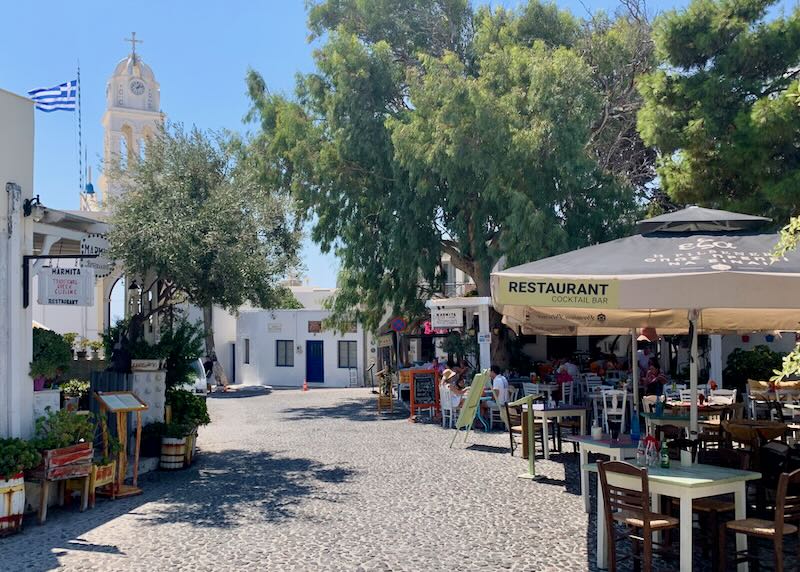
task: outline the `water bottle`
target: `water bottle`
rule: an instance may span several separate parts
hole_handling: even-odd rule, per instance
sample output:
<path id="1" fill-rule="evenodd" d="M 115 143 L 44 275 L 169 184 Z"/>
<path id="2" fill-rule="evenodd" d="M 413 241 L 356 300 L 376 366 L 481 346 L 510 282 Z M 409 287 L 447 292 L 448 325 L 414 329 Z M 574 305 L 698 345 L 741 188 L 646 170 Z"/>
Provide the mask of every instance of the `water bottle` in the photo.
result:
<path id="1" fill-rule="evenodd" d="M 641 467 L 642 466 L 646 466 L 647 462 L 646 455 L 646 451 L 643 440 L 640 440 L 637 447 L 636 456 L 636 464 Z"/>
<path id="2" fill-rule="evenodd" d="M 632 411 L 630 438 L 631 436 L 631 441 L 635 443 L 640 441 L 640 423 L 638 411 L 634 407 Z"/>
<path id="3" fill-rule="evenodd" d="M 647 452 L 647 466 L 654 466 L 658 461 L 658 453 L 656 449 L 655 441 L 651 441 L 648 445 Z"/>

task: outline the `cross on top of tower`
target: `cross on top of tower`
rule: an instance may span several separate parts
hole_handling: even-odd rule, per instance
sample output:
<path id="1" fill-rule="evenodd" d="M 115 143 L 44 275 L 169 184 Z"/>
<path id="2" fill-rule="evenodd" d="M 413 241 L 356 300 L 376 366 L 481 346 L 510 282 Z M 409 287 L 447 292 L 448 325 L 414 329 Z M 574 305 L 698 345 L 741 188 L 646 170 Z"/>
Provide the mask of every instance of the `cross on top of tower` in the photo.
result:
<path id="1" fill-rule="evenodd" d="M 129 42 L 131 43 L 132 47 L 132 54 L 135 60 L 136 54 L 136 47 L 135 47 L 137 43 L 143 43 L 143 41 L 141 40 L 137 40 L 136 37 L 136 32 L 132 32 L 130 38 L 125 38 L 124 41 Z"/>

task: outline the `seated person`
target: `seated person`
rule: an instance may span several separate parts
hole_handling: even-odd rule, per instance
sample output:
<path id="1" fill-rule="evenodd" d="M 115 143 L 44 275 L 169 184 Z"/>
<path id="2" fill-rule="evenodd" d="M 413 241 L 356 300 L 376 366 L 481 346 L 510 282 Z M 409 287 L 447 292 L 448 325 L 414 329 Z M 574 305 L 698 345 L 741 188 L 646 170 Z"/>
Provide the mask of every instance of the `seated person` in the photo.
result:
<path id="1" fill-rule="evenodd" d="M 463 380 L 459 378 L 458 374 L 454 371 L 448 368 L 443 371 L 441 379 L 441 384 L 447 386 L 450 391 L 452 408 L 457 412 L 460 410 L 466 390 Z"/>
<path id="2" fill-rule="evenodd" d="M 651 357 L 649 361 L 649 366 L 644 381 L 646 390 L 645 391 L 645 395 L 655 395 L 659 396 L 663 394 L 664 385 L 667 383 L 667 379 L 665 375 L 661 373 L 659 361 L 656 357 Z"/>
<path id="3" fill-rule="evenodd" d="M 606 371 L 611 371 L 611 370 L 615 371 L 620 369 L 620 367 L 616 356 L 610 353 L 606 361 L 605 367 Z"/>

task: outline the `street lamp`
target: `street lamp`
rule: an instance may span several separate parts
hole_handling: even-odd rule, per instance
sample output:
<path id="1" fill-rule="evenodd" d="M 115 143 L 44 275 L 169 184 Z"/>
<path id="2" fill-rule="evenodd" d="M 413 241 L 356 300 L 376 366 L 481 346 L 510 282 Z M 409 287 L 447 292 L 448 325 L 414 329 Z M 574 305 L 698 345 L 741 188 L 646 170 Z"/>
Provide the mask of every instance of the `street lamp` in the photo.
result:
<path id="1" fill-rule="evenodd" d="M 39 195 L 37 195 L 30 199 L 25 199 L 23 203 L 23 211 L 24 217 L 31 216 L 34 222 L 41 222 L 45 214 L 45 208 L 41 203 Z"/>

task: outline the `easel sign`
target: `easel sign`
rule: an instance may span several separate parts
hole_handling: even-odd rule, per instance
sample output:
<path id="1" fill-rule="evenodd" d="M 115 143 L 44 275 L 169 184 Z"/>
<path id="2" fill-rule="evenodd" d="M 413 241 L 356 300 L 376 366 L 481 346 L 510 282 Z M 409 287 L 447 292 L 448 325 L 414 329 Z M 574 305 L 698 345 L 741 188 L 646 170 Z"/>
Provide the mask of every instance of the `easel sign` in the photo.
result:
<path id="1" fill-rule="evenodd" d="M 460 429 L 466 428 L 465 438 L 464 441 L 466 442 L 471 428 L 476 417 L 485 386 L 489 378 L 488 374 L 488 370 L 484 370 L 482 373 L 475 375 L 455 425 L 455 433 L 451 442 L 450 447 L 453 445 Z"/>
<path id="2" fill-rule="evenodd" d="M 429 370 L 415 370 L 411 372 L 410 389 L 410 409 L 411 419 L 413 420 L 418 410 L 423 409 L 433 409 L 434 413 L 438 411 L 439 403 L 439 395 L 438 386 L 439 376 L 436 370 L 431 369 Z"/>
<path id="3" fill-rule="evenodd" d="M 96 392 L 95 396 L 98 401 L 101 415 L 106 415 L 110 413 L 116 414 L 117 428 L 117 436 L 121 446 L 117 461 L 116 496 L 123 497 L 141 494 L 142 490 L 137 486 L 142 424 L 142 412 L 148 410 L 148 406 L 135 394 L 129 391 L 113 391 L 111 392 Z M 128 457 L 127 450 L 127 413 L 136 412 L 137 422 L 132 486 L 125 485 L 124 481 L 127 470 L 127 461 Z M 108 453 L 108 443 L 107 424 L 103 423 L 103 436 L 104 454 Z"/>

